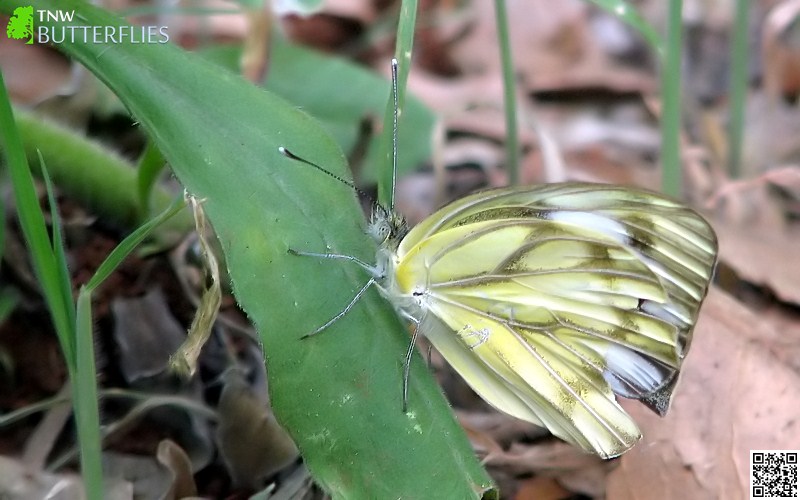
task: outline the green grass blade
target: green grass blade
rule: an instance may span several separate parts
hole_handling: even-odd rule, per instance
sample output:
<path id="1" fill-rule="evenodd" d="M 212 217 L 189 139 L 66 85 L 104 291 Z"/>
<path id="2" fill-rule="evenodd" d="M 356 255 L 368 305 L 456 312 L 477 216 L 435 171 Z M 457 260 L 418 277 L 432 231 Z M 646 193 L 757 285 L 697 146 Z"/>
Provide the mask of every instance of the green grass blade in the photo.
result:
<path id="1" fill-rule="evenodd" d="M 84 300 L 83 306 L 86 310 L 81 309 L 83 290 L 79 295 L 77 305 L 79 309 L 77 315 L 73 305 L 71 279 L 68 269 L 60 216 L 55 198 L 53 185 L 43 159 L 39 153 L 40 168 L 45 184 L 50 208 L 52 231 L 52 249 L 58 273 L 64 310 L 68 313 L 70 324 L 75 326 L 72 332 L 72 347 L 76 357 L 72 362 L 75 370 L 70 374 L 73 388 L 73 405 L 79 445 L 82 477 L 89 500 L 103 500 L 103 486 L 102 465 L 96 380 L 97 376 L 95 363 L 90 303 Z M 82 313 L 90 316 L 81 316 Z"/>
<path id="2" fill-rule="evenodd" d="M 166 210 L 149 220 L 130 234 L 121 242 L 117 245 L 101 264 L 95 272 L 91 279 L 84 285 L 88 293 L 92 293 L 124 260 L 153 230 L 181 211 L 186 206 L 181 198 L 177 198 Z"/>
<path id="3" fill-rule="evenodd" d="M 741 177 L 742 161 L 743 139 L 748 86 L 748 65 L 750 61 L 748 51 L 748 22 L 750 2 L 746 0 L 736 0 L 736 11 L 733 35 L 733 42 L 731 46 L 731 73 L 730 96 L 729 102 L 731 107 L 728 143 L 728 166 L 730 178 L 737 179 Z"/>
<path id="4" fill-rule="evenodd" d="M 92 327 L 91 294 L 83 287 L 77 298 L 76 331 L 76 371 L 73 381 L 73 404 L 75 411 L 75 420 L 79 441 L 81 470 L 89 500 L 103 500 L 104 496 L 102 469 L 102 456 L 96 364 L 94 350 L 94 340 Z"/>
<path id="5" fill-rule="evenodd" d="M 661 71 L 662 111 L 661 136 L 662 191 L 666 194 L 677 198 L 681 197 L 682 175 L 680 132 L 682 127 L 681 118 L 681 67 L 683 46 L 682 41 L 682 0 L 669 0 L 669 9 L 667 33 L 667 41 Z"/>
<path id="6" fill-rule="evenodd" d="M 62 223 L 57 203 L 55 198 L 53 185 L 44 161 L 39 152 L 39 158 L 42 176 L 45 182 L 46 189 L 51 217 L 51 233 L 52 251 L 55 258 L 56 271 L 58 272 L 58 280 L 61 290 L 59 297 L 64 303 L 62 307 L 68 315 L 68 320 L 70 325 L 75 325 L 75 318 L 72 294 L 72 285 L 69 271 L 67 265 L 65 246 L 62 230 Z"/>
<path id="7" fill-rule="evenodd" d="M 682 43 L 682 0 L 669 0 L 669 11 L 666 44 L 653 27 L 643 19 L 629 2 L 622 0 L 587 0 L 599 7 L 613 14 L 638 31 L 645 39 L 658 56 L 661 63 L 662 115 L 661 136 L 662 191 L 671 196 L 679 197 L 681 193 L 682 175 L 680 140 L 681 120 L 681 65 Z"/>
<path id="8" fill-rule="evenodd" d="M 75 354 L 73 349 L 74 325 L 70 320 L 72 313 L 65 306 L 59 268 L 53 252 L 43 213 L 40 208 L 31 172 L 27 163 L 21 139 L 17 129 L 3 79 L 0 72 L 0 148 L 4 153 L 14 192 L 16 207 L 21 229 L 31 255 L 33 267 L 52 317 L 55 329 L 70 372 L 74 370 Z"/>
<path id="9" fill-rule="evenodd" d="M 60 230 L 60 225 L 51 184 L 44 170 L 53 217 L 53 242 L 48 236 L 44 219 L 35 192 L 32 175 L 29 169 L 2 78 L 0 73 L 0 144 L 6 156 L 14 188 L 16 205 L 21 227 L 32 256 L 33 266 L 42 288 L 65 358 L 71 381 L 78 392 L 73 398 L 73 405 L 76 415 L 78 435 L 81 451 L 81 463 L 83 479 L 88 498 L 95 500 L 102 500 L 103 496 L 99 431 L 93 353 L 91 363 L 85 361 L 85 342 L 93 343 L 90 332 L 88 342 L 76 337 L 75 313 Z M 90 344 L 89 350 L 94 351 Z"/>
<path id="10" fill-rule="evenodd" d="M 120 242 L 98 268 L 94 275 L 80 291 L 77 302 L 76 333 L 76 342 L 75 349 L 77 358 L 76 369 L 73 385 L 75 413 L 80 446 L 81 467 L 89 498 L 99 500 L 103 498 L 101 447 L 98 394 L 96 384 L 96 368 L 92 324 L 92 293 L 116 268 L 150 233 L 154 229 L 180 211 L 185 205 L 179 197 L 174 203 L 163 212 L 145 223 Z M 42 162 L 44 175 L 49 187 L 50 183 Z"/>
<path id="11" fill-rule="evenodd" d="M 509 184 L 513 186 L 519 184 L 519 142 L 517 126 L 516 103 L 516 81 L 510 41 L 510 32 L 508 24 L 508 18 L 505 0 L 494 0 L 495 14 L 502 66 L 506 132 L 505 144 L 506 148 L 506 166 L 509 177 Z"/>

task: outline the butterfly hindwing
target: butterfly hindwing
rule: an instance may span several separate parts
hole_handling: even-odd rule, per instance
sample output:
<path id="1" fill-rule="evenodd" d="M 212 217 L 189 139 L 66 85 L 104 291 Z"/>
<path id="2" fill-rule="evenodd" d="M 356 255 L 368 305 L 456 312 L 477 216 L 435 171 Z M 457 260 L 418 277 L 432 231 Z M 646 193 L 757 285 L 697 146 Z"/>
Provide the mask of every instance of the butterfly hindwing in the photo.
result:
<path id="1" fill-rule="evenodd" d="M 426 318 L 436 316 L 421 327 L 423 332 L 476 391 L 493 405 L 517 417 L 545 425 L 557 436 L 606 457 L 616 456 L 632 446 L 640 436 L 635 424 L 616 402 L 613 394 L 644 400 L 663 412 L 691 337 L 691 331 L 712 274 L 716 253 L 714 233 L 703 219 L 690 209 L 650 192 L 600 185 L 575 183 L 487 191 L 455 201 L 416 226 L 399 244 L 395 277 L 399 293 L 418 297 Z"/>
<path id="2" fill-rule="evenodd" d="M 453 336 L 453 329 L 424 330 L 431 342 L 485 401 L 518 418 L 542 425 L 561 438 L 606 457 L 616 456 L 633 445 L 640 436 L 635 424 L 615 401 L 612 393 L 595 371 L 584 368 L 576 357 L 552 338 L 544 338 L 532 343 L 517 329 L 462 310 L 449 309 L 431 312 L 435 315 L 442 314 L 447 325 L 466 324 Z"/>

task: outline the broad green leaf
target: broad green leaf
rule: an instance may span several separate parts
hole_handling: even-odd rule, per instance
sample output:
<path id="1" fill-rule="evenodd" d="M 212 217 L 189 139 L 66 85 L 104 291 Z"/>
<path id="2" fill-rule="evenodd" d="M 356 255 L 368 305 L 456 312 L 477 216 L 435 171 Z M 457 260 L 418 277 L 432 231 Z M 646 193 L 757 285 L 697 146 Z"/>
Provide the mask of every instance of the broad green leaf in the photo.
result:
<path id="1" fill-rule="evenodd" d="M 402 360 L 409 336 L 389 306 L 373 289 L 348 315 L 318 336 L 301 342 L 300 338 L 336 314 L 367 279 L 363 271 L 349 264 L 290 257 L 288 248 L 345 253 L 372 261 L 375 249 L 363 232 L 362 215 L 352 190 L 277 153 L 281 145 L 341 175 L 347 175 L 341 151 L 316 122 L 285 101 L 170 45 L 85 43 L 79 36 L 74 43 L 59 45 L 112 88 L 150 135 L 186 188 L 200 199 L 223 247 L 237 299 L 258 328 L 264 346 L 275 414 L 297 443 L 314 477 L 336 498 L 474 498 L 491 491 L 491 485 L 433 379 L 417 355 L 412 364 L 409 415 L 401 412 Z M 74 25 L 119 26 L 117 18 L 77 0 L 32 0 L 35 9 L 76 10 Z M 0 0 L 0 11 L 14 10 L 9 0 Z"/>

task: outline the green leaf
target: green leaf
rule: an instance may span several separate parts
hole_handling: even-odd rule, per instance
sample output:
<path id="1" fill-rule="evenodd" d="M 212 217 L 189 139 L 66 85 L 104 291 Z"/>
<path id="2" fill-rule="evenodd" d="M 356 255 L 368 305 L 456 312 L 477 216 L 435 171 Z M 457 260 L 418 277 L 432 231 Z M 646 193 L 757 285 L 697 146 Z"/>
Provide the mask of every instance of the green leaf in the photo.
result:
<path id="1" fill-rule="evenodd" d="M 266 356 L 275 415 L 291 434 L 317 481 L 336 498 L 478 498 L 492 486 L 434 381 L 417 355 L 412 363 L 410 386 L 410 414 L 401 413 L 402 362 L 409 336 L 390 307 L 374 289 L 347 315 L 323 333 L 305 341 L 299 339 L 339 312 L 366 280 L 365 272 L 347 263 L 311 260 L 288 255 L 288 248 L 346 253 L 371 261 L 376 249 L 363 232 L 362 215 L 352 190 L 281 155 L 277 148 L 282 145 L 344 177 L 347 171 L 340 150 L 315 121 L 285 101 L 170 45 L 83 43 L 79 36 L 74 43 L 59 47 L 88 67 L 114 90 L 151 137 L 187 189 L 200 199 L 223 247 L 237 298 L 259 330 Z M 76 25 L 119 26 L 120 22 L 109 14 L 75 0 L 33 0 L 36 9 L 76 10 Z M 7 0 L 0 0 L 3 11 L 11 9 Z M 296 83 L 308 84 L 308 75 Z"/>

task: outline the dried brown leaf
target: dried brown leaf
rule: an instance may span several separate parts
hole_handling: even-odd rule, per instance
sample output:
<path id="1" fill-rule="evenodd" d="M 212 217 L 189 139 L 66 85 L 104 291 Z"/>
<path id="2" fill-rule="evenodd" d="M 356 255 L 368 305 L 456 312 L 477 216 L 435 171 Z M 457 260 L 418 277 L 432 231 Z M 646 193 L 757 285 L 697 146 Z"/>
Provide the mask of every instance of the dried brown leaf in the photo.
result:
<path id="1" fill-rule="evenodd" d="M 554 439 L 533 444 L 514 443 L 509 450 L 496 453 L 485 458 L 486 466 L 495 469 L 500 469 L 517 477 L 535 475 L 555 478 L 560 484 L 571 491 L 597 497 L 604 496 L 607 473 L 617 465 L 612 461 L 605 461 L 593 455 L 588 454 L 566 443 Z"/>
<path id="2" fill-rule="evenodd" d="M 570 497 L 570 492 L 557 483 L 553 478 L 535 477 L 522 482 L 520 488 L 514 498 L 517 500 L 556 500 Z"/>
<path id="3" fill-rule="evenodd" d="M 779 99 L 782 94 L 796 95 L 800 87 L 800 50 L 796 43 L 796 21 L 800 13 L 800 0 L 789 0 L 781 3 L 771 10 L 765 19 L 762 30 L 761 50 L 764 63 L 764 86 L 771 99 Z"/>
<path id="4" fill-rule="evenodd" d="M 695 332 L 693 346 L 682 371 L 682 379 L 668 417 L 660 419 L 639 404 L 622 403 L 639 423 L 644 435 L 643 441 L 621 458 L 621 466 L 609 476 L 608 497 L 616 499 L 652 498 L 671 499 L 721 498 L 732 499 L 745 498 L 749 487 L 749 449 L 800 449 L 797 402 L 800 398 L 800 383 L 797 372 L 780 361 L 764 339 L 775 338 L 771 326 L 724 292 L 712 288 Z"/>
<path id="5" fill-rule="evenodd" d="M 185 337 L 185 331 L 169 309 L 166 297 L 160 288 L 152 288 L 145 296 L 130 298 L 119 297 L 112 300 L 111 305 L 114 321 L 113 336 L 119 350 L 116 361 L 126 381 L 131 383 L 156 376 L 164 372 L 167 368 L 170 355 L 176 351 Z"/>
<path id="6" fill-rule="evenodd" d="M 159 442 L 156 454 L 156 458 L 159 464 L 169 471 L 171 475 L 171 483 L 166 498 L 184 499 L 188 497 L 197 497 L 197 488 L 194 480 L 191 461 L 187 454 L 178 444 L 171 440 L 166 439 Z"/>
<path id="7" fill-rule="evenodd" d="M 53 49 L 43 44 L 27 45 L 1 35 L 0 40 L 0 68 L 3 72 L 3 78 L 13 101 L 19 105 L 33 106 L 58 95 L 63 95 L 73 79 L 71 65 L 68 59 Z M 0 25 L 6 26 L 8 18 L 0 15 Z"/>
<path id="8" fill-rule="evenodd" d="M 772 326 L 766 333 L 773 334 L 763 340 L 781 361 L 800 374 L 800 310 L 774 303 L 758 311 L 758 316 Z"/>
<path id="9" fill-rule="evenodd" d="M 218 423 L 216 435 L 219 451 L 235 484 L 250 487 L 257 487 L 260 482 L 293 462 L 297 458 L 298 450 L 286 431 L 278 424 L 262 393 L 257 392 L 247 382 L 238 368 L 228 369 L 223 378 L 225 383 L 218 405 Z"/>
<path id="10" fill-rule="evenodd" d="M 800 235 L 786 231 L 776 231 L 764 226 L 743 228 L 716 222 L 714 227 L 719 239 L 721 261 L 735 271 L 740 278 L 753 284 L 769 288 L 782 301 L 800 304 L 800 266 L 796 265 L 800 243 Z"/>

